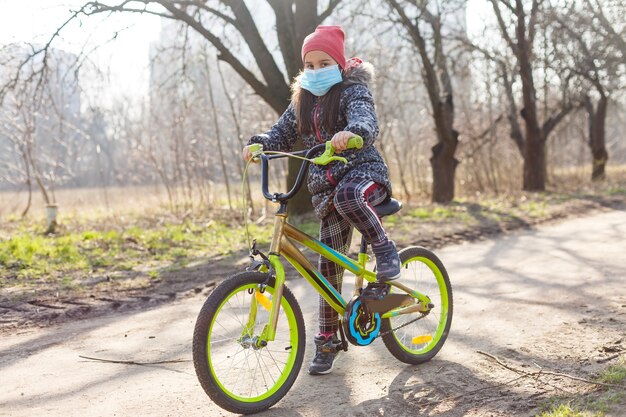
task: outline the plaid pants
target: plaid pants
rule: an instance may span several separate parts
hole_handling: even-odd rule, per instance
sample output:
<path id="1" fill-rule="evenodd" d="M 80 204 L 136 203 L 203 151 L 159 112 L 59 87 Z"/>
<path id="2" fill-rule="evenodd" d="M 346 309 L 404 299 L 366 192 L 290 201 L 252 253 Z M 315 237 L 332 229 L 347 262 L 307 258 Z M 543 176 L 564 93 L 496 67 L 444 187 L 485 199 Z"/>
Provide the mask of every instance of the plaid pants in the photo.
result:
<path id="1" fill-rule="evenodd" d="M 387 199 L 387 193 L 384 187 L 370 180 L 356 179 L 350 181 L 336 191 L 334 202 L 335 209 L 320 222 L 320 241 L 335 250 L 343 254 L 347 254 L 351 242 L 353 227 L 356 227 L 369 243 L 380 243 L 386 240 L 387 236 L 380 220 L 372 207 Z M 338 327 L 338 314 L 320 295 L 319 308 L 319 327 L 321 333 L 335 332 Z M 342 280 L 344 269 L 335 263 L 320 256 L 318 268 L 321 274 L 341 293 Z"/>

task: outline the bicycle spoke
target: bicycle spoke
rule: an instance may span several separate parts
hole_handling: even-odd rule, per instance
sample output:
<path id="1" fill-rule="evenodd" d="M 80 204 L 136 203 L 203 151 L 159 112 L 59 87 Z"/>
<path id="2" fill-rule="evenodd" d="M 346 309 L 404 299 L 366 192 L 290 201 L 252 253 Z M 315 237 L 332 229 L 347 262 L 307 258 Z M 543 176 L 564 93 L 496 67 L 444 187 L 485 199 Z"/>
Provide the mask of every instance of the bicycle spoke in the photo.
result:
<path id="1" fill-rule="evenodd" d="M 280 363 L 284 365 L 285 364 L 278 361 L 275 359 L 270 351 L 267 352 L 269 356 L 272 360 L 277 369 L 278 369 L 280 375 L 281 369 L 278 365 L 278 363 Z"/>
<path id="2" fill-rule="evenodd" d="M 232 337 L 227 337 L 229 338 L 224 338 L 216 340 L 211 340 L 211 344 L 212 346 L 226 341 L 236 341 L 236 338 Z"/>
<path id="3" fill-rule="evenodd" d="M 256 366 L 252 377 L 250 390 L 249 397 L 252 397 L 252 388 L 255 384 L 254 383 L 256 380 L 256 373 L 260 366 L 260 362 L 257 357 Z M 255 353 L 256 355 L 256 352 Z"/>
<path id="4" fill-rule="evenodd" d="M 224 327 L 221 323 L 217 322 L 216 323 L 217 325 L 221 327 L 222 327 L 222 329 L 228 333 L 233 332 L 231 331 L 230 331 Z"/>
<path id="5" fill-rule="evenodd" d="M 290 354 L 290 352 L 288 351 L 280 350 L 276 350 L 268 349 L 267 347 L 262 350 L 275 353 L 286 354 Z"/>
<path id="6" fill-rule="evenodd" d="M 221 361 L 213 364 L 214 367 L 218 365 L 222 364 L 232 358 L 230 367 L 232 367 L 235 359 L 237 359 L 236 356 L 244 352 L 244 349 L 239 346 L 240 351 L 239 349 L 232 357 L 227 356 Z"/>
<path id="7" fill-rule="evenodd" d="M 230 303 L 230 298 L 227 303 L 231 308 L 232 309 L 227 310 L 230 315 L 237 321 L 238 321 L 241 326 L 244 327 L 244 326 L 243 322 L 239 319 L 235 313 L 230 310 L 234 309 Z"/>
<path id="8" fill-rule="evenodd" d="M 265 373 L 262 369 L 261 374 L 261 376 L 263 380 L 264 385 L 266 388 L 266 389 L 270 387 L 265 376 L 266 372 Z M 259 352 L 255 352 L 259 366 L 263 362 L 258 353 Z M 266 367 L 264 363 L 262 364 Z"/>
<path id="9" fill-rule="evenodd" d="M 273 384 L 273 386 L 276 382 L 274 378 L 269 371 L 269 368 L 263 359 L 262 355 L 261 358 L 261 363 L 262 361 L 264 365 L 267 370 L 268 370 L 269 376 L 272 380 Z M 261 374 L 263 375 L 266 373 Z"/>

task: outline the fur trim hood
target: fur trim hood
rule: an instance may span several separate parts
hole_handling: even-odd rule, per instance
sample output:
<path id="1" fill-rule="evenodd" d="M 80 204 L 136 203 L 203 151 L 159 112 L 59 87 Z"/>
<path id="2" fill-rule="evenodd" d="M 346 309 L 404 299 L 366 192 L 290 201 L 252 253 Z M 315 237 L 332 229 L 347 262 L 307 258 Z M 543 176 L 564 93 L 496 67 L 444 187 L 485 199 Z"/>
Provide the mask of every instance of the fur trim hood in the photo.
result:
<path id="1" fill-rule="evenodd" d="M 375 79 L 375 71 L 374 67 L 371 63 L 367 62 L 361 62 L 356 66 L 349 68 L 346 72 L 344 76 L 344 85 L 363 84 L 369 87 L 373 83 Z"/>

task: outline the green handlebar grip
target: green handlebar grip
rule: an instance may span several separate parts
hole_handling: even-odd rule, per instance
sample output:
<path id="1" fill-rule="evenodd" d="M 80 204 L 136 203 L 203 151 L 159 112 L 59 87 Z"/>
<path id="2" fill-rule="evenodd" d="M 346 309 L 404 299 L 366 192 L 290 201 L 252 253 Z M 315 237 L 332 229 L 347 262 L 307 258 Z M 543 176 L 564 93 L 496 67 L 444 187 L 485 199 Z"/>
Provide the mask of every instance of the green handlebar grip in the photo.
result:
<path id="1" fill-rule="evenodd" d="M 347 145 L 347 149 L 353 149 L 351 148 L 361 149 L 363 146 L 363 140 L 361 136 L 355 135 L 349 139 Z"/>
<path id="2" fill-rule="evenodd" d="M 247 145 L 248 150 L 249 149 L 251 153 L 255 153 L 261 151 L 263 149 L 261 144 L 257 143 L 252 143 L 254 144 Z"/>

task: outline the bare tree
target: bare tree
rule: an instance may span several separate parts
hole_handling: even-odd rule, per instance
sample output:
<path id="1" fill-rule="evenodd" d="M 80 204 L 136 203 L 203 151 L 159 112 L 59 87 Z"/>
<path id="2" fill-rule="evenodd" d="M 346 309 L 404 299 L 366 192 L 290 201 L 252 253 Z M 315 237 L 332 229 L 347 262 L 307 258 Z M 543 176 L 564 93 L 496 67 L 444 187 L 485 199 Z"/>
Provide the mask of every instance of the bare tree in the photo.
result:
<path id="1" fill-rule="evenodd" d="M 28 198 L 27 203 L 21 214 L 22 218 L 26 216 L 31 208 L 33 187 L 32 157 L 33 140 L 35 127 L 34 117 L 33 113 L 28 110 L 24 111 L 24 104 L 17 97 L 13 96 L 11 100 L 0 114 L 0 137 L 9 141 L 21 161 L 21 171 L 23 174 L 23 178 L 28 190 Z M 13 173 L 13 179 L 15 174 Z"/>
<path id="2" fill-rule="evenodd" d="M 182 22 L 197 32 L 217 50 L 218 59 L 228 63 L 251 88 L 279 114 L 288 107 L 290 95 L 289 82 L 297 75 L 301 68 L 300 49 L 305 36 L 332 14 L 342 0 L 328 0 L 323 6 L 316 0 L 265 0 L 275 17 L 277 41 L 286 73 L 281 70 L 281 66 L 262 35 L 257 22 L 247 3 L 243 0 L 223 0 L 219 1 L 193 0 L 118 0 L 112 2 L 90 1 L 71 13 L 67 20 L 61 25 L 42 49 L 33 52 L 33 56 L 41 54 L 45 55 L 52 42 L 68 23 L 83 16 L 116 13 L 135 13 L 155 15 Z M 295 198 L 289 208 L 292 213 L 310 212 L 312 208 L 309 195 L 304 188 Z M 287 181 L 289 186 L 294 183 L 299 163 L 294 160 L 290 165 Z M 232 39 L 247 46 L 247 50 L 238 53 L 231 48 Z M 250 56 L 257 69 L 250 67 Z"/>
<path id="3" fill-rule="evenodd" d="M 54 232 L 56 227 L 56 199 L 54 193 L 54 184 L 66 182 L 73 176 L 70 161 L 75 158 L 80 141 L 77 136 L 81 130 L 76 117 L 77 107 L 76 92 L 71 89 L 75 87 L 76 78 L 66 79 L 63 67 L 68 55 L 56 50 L 52 57 L 47 78 L 40 83 L 34 82 L 30 76 L 36 71 L 36 62 L 18 69 L 23 78 L 15 84 L 11 94 L 5 97 L 5 102 L 0 113 L 0 137 L 12 143 L 22 162 L 25 181 L 28 191 L 28 203 L 22 213 L 23 217 L 28 213 L 32 199 L 32 187 L 36 184 L 48 209 L 48 232 Z M 24 48 L 14 45 L 14 54 L 19 57 L 24 54 Z"/>
<path id="4" fill-rule="evenodd" d="M 234 123 L 237 141 L 240 147 L 236 149 L 236 157 L 238 157 L 240 151 L 245 145 L 243 138 L 241 123 L 237 114 L 235 106 L 234 99 L 229 90 L 220 65 L 218 61 L 216 66 L 220 79 L 221 85 L 229 105 L 230 115 Z M 244 178 L 243 165 L 239 163 L 237 165 L 240 177 L 245 181 L 244 187 L 245 187 L 244 193 L 246 194 L 248 203 L 250 207 L 250 214 L 254 214 L 254 204 L 251 193 L 249 177 Z"/>
<path id="5" fill-rule="evenodd" d="M 551 15 L 557 23 L 553 36 L 559 39 L 562 45 L 561 56 L 565 69 L 579 77 L 582 81 L 579 86 L 582 97 L 582 104 L 588 115 L 588 144 L 592 157 L 592 181 L 605 179 L 605 168 L 609 157 L 606 146 L 605 130 L 607 110 L 612 92 L 623 86 L 624 64 L 624 51 L 620 51 L 623 41 L 617 34 L 606 17 L 599 2 L 586 0 L 581 4 L 575 2 L 561 14 L 555 10 Z M 626 10 L 622 4 L 622 10 Z"/>
<path id="6" fill-rule="evenodd" d="M 614 45 L 621 53 L 622 63 L 626 58 L 626 26 L 624 23 L 625 6 L 622 0 L 582 0 L 586 6 L 587 15 L 591 18 L 593 27 L 596 29 L 597 33 L 603 37 L 609 43 Z M 607 8 L 610 12 L 611 16 L 607 16 Z"/>
<path id="7" fill-rule="evenodd" d="M 445 203 L 451 201 L 454 197 L 456 168 L 459 162 L 455 157 L 459 133 L 454 127 L 455 111 L 454 107 L 452 82 L 450 74 L 447 53 L 444 49 L 444 36 L 443 16 L 437 4 L 424 0 L 412 2 L 395 0 L 386 0 L 399 17 L 400 24 L 406 29 L 420 56 L 422 65 L 422 75 L 431 106 L 437 135 L 437 144 L 432 149 L 431 164 L 433 175 L 432 198 L 433 202 Z M 424 33 L 429 33 L 429 38 Z M 427 25 L 427 29 L 422 26 Z"/>
<path id="8" fill-rule="evenodd" d="M 204 68 L 206 72 L 207 84 L 209 99 L 215 132 L 216 139 L 219 155 L 219 159 L 222 170 L 224 181 L 226 186 L 228 202 L 230 209 L 233 208 L 232 204 L 229 177 L 229 171 L 226 166 L 226 162 L 223 148 L 222 137 L 218 112 L 213 91 L 213 84 L 211 78 L 211 69 L 208 60 L 208 54 L 205 50 L 203 54 L 204 60 Z"/>
<path id="9" fill-rule="evenodd" d="M 501 34 L 507 45 L 516 57 L 518 74 L 521 80 L 522 88 L 522 99 L 523 107 L 520 112 L 525 124 L 524 153 L 523 180 L 523 189 L 529 191 L 540 191 L 545 190 L 546 178 L 546 140 L 553 129 L 573 108 L 571 101 L 564 102 L 558 111 L 541 122 L 538 111 L 536 90 L 533 69 L 535 57 L 534 46 L 542 0 L 532 0 L 529 11 L 526 11 L 523 0 L 490 0 L 497 19 Z M 505 20 L 506 16 L 502 11 L 502 7 L 508 12 L 509 20 Z M 511 27 L 514 27 L 513 33 L 509 32 Z"/>

